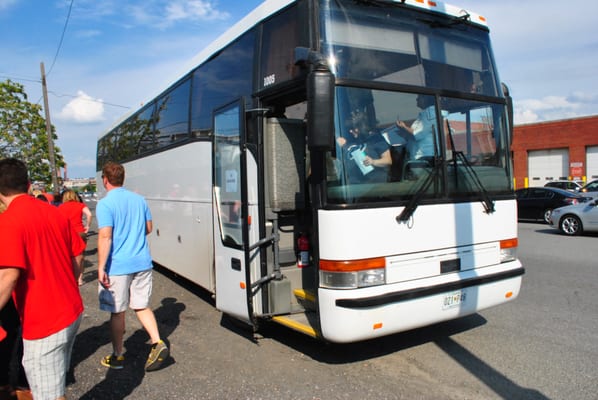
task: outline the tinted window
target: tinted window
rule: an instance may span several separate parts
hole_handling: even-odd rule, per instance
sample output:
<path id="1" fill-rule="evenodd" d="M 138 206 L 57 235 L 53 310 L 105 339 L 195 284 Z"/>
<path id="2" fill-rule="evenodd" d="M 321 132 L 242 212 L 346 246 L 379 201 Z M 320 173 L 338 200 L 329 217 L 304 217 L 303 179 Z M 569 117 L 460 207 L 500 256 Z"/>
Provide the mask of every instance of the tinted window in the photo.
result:
<path id="1" fill-rule="evenodd" d="M 156 135 L 159 147 L 187 138 L 189 135 L 189 111 L 190 89 L 190 79 L 186 79 L 185 81 L 161 96 L 157 101 L 156 130 Z"/>
<path id="2" fill-rule="evenodd" d="M 250 31 L 199 68 L 193 73 L 192 94 L 191 104 L 192 110 L 191 128 L 193 136 L 203 136 L 211 134 L 212 124 L 212 111 L 216 108 L 224 105 L 242 96 L 248 96 L 252 93 L 253 73 L 253 57 L 255 38 L 254 31 Z"/>
<path id="3" fill-rule="evenodd" d="M 97 165 L 99 169 L 108 161 L 116 161 L 121 162 L 132 158 L 156 148 L 156 142 L 154 134 L 154 129 L 153 116 L 155 115 L 153 102 L 152 103 L 136 113 L 119 126 L 111 131 L 98 142 L 98 152 Z"/>
<path id="4" fill-rule="evenodd" d="M 306 29 L 307 25 L 299 17 L 299 7 L 296 6 L 265 22 L 263 26 L 262 44 L 260 64 L 260 68 L 261 74 L 259 84 L 260 88 L 287 81 L 293 78 L 298 74 L 299 70 L 294 61 L 294 55 L 295 47 L 301 46 L 308 47 Z"/>
<path id="5" fill-rule="evenodd" d="M 530 189 L 529 193 L 529 197 L 534 198 L 540 198 L 549 197 L 549 192 L 543 189 Z"/>

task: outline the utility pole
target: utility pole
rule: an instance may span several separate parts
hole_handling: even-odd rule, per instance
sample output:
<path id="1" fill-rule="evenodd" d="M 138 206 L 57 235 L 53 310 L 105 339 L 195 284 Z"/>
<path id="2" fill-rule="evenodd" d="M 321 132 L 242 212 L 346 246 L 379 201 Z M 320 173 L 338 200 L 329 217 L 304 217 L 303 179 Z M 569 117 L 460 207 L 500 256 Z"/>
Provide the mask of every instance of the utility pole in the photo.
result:
<path id="1" fill-rule="evenodd" d="M 44 100 L 44 104 L 46 127 L 46 131 L 48 139 L 49 158 L 51 175 L 52 179 L 52 185 L 54 193 L 59 192 L 57 173 L 55 161 L 54 142 L 53 143 L 52 128 L 50 118 L 49 104 L 48 100 L 46 80 L 44 63 L 42 61 L 40 65 L 42 84 L 43 96 Z"/>

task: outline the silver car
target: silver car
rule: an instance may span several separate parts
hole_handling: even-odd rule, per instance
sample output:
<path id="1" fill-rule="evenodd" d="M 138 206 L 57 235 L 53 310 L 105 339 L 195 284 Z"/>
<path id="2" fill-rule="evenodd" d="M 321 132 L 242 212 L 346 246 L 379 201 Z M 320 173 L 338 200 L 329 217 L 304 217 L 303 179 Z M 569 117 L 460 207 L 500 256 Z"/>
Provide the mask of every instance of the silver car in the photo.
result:
<path id="1" fill-rule="evenodd" d="M 552 181 L 545 184 L 544 186 L 547 187 L 554 187 L 574 192 L 578 192 L 583 187 L 584 183 L 583 181 L 579 180 L 555 180 L 557 181 Z"/>
<path id="2" fill-rule="evenodd" d="M 553 210 L 549 222 L 551 226 L 570 236 L 578 235 L 586 231 L 598 231 L 598 200 L 594 199 L 583 203 L 561 207 Z"/>

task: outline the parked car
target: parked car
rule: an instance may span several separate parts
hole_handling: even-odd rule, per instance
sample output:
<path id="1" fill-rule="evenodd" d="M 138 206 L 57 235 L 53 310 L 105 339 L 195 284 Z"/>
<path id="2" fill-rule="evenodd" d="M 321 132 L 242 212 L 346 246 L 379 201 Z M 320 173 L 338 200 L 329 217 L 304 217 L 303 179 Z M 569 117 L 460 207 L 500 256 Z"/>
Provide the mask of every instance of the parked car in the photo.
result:
<path id="1" fill-rule="evenodd" d="M 591 201 L 580 203 L 581 204 L 567 206 L 555 209 L 551 215 L 549 224 L 563 233 L 571 236 L 578 235 L 586 231 L 598 231 L 598 200 L 591 200 Z"/>
<path id="2" fill-rule="evenodd" d="M 590 197 L 598 197 L 598 178 L 587 183 L 581 188 L 580 189 L 580 193 Z"/>
<path id="3" fill-rule="evenodd" d="M 577 204 L 587 201 L 589 198 L 585 197 L 578 193 L 567 191 L 562 189 L 547 187 L 530 187 L 516 190 L 518 214 L 518 219 L 523 220 L 540 220 L 548 223 L 550 220 L 550 216 L 553 210 L 560 207 Z"/>
<path id="4" fill-rule="evenodd" d="M 584 183 L 583 181 L 579 180 L 554 180 L 556 181 L 552 181 L 545 184 L 544 187 L 552 187 L 570 191 L 574 192 L 578 191 L 583 187 Z"/>

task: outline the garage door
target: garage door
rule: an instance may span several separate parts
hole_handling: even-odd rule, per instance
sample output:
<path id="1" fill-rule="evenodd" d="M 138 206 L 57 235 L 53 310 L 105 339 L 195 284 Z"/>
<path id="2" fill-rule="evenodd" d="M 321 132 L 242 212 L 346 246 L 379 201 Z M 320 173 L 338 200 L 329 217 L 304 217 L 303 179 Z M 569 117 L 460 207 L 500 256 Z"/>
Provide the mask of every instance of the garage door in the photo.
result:
<path id="1" fill-rule="evenodd" d="M 586 172 L 587 180 L 598 179 L 598 146 L 592 146 L 587 148 L 586 155 L 586 163 L 587 167 Z"/>
<path id="2" fill-rule="evenodd" d="M 538 186 L 542 186 L 547 182 L 553 180 L 568 179 L 569 167 L 569 158 L 568 149 L 552 149 L 548 150 L 543 150 L 531 151 L 528 153 L 529 183 L 529 187 Z"/>

